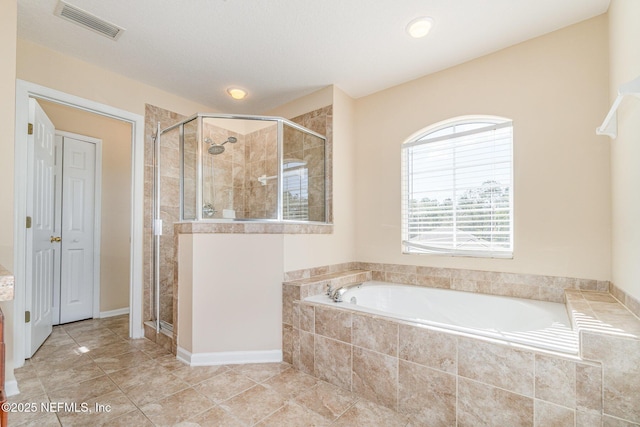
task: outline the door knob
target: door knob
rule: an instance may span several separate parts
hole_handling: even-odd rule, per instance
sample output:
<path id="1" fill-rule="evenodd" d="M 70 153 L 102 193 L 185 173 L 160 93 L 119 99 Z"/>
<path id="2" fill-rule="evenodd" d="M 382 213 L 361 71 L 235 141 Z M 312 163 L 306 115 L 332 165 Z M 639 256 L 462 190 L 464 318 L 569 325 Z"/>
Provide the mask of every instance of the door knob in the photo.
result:
<path id="1" fill-rule="evenodd" d="M 61 237 L 57 237 L 51 236 L 50 241 L 52 243 L 57 242 L 61 242 Z"/>

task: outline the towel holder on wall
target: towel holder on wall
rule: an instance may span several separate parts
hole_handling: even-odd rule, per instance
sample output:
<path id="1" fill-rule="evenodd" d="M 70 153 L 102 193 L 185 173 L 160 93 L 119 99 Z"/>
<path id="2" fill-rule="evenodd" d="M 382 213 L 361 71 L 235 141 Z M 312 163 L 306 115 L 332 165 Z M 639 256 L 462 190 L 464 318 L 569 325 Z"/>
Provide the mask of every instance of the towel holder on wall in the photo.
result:
<path id="1" fill-rule="evenodd" d="M 607 135 L 614 139 L 617 137 L 617 110 L 622 101 L 623 98 L 628 95 L 632 95 L 640 97 L 640 76 L 631 81 L 620 86 L 618 90 L 618 94 L 611 107 L 601 126 L 596 129 L 596 135 Z"/>

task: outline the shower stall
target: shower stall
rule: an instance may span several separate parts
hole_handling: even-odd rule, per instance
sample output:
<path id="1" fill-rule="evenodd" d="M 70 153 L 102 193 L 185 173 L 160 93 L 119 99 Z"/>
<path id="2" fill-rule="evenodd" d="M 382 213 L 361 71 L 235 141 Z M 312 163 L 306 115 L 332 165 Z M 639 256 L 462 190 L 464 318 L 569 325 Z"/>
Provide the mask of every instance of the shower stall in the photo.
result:
<path id="1" fill-rule="evenodd" d="M 154 147 L 153 285 L 149 297 L 151 318 L 146 320 L 155 327 L 157 332 L 164 332 L 170 335 L 173 327 L 175 254 L 174 224 L 181 222 L 221 222 L 250 221 L 272 223 L 327 223 L 327 217 L 326 137 L 288 120 L 279 117 L 213 114 L 197 114 L 164 129 L 157 129 Z"/>

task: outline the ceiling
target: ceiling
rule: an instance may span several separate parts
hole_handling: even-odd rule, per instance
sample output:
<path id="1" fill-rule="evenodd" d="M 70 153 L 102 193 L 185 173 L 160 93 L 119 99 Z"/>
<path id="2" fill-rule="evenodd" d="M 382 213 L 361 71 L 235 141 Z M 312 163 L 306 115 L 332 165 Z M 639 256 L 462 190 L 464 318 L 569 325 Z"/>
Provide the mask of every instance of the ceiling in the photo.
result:
<path id="1" fill-rule="evenodd" d="M 258 114 L 332 84 L 356 98 L 444 69 L 606 12 L 611 0 L 253 0 L 67 0 L 70 4 L 126 29 L 118 41 L 113 41 L 53 15 L 59 0 L 18 0 L 18 36 L 206 105 L 220 112 Z M 424 39 L 411 39 L 404 30 L 408 22 L 419 16 L 431 16 L 435 22 L 431 33 Z M 245 88 L 249 94 L 244 100 L 234 101 L 226 93 L 226 88 L 233 85 Z"/>

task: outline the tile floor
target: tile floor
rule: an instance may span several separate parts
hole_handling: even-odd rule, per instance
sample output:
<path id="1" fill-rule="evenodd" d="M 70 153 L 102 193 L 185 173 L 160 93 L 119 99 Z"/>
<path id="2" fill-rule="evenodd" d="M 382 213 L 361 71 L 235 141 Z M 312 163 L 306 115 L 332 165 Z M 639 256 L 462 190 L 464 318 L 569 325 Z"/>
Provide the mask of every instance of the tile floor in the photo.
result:
<path id="1" fill-rule="evenodd" d="M 89 320 L 55 327 L 52 334 L 34 356 L 21 368 L 14 370 L 21 393 L 8 399 L 12 403 L 26 403 L 38 409 L 34 412 L 9 413 L 10 426 L 150 426 L 279 426 L 412 426 L 410 419 L 327 383 L 295 370 L 286 363 L 191 367 L 183 364 L 165 350 L 146 339 L 128 340 L 128 316 Z M 41 403 L 53 405 L 63 402 L 76 403 L 77 411 L 64 411 L 63 405 L 56 411 L 41 411 Z M 111 409 L 96 412 L 96 408 L 107 408 Z"/>

